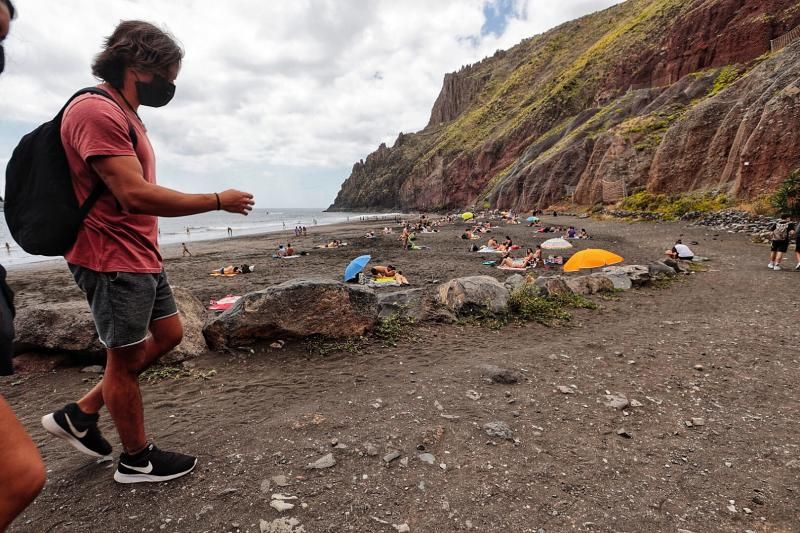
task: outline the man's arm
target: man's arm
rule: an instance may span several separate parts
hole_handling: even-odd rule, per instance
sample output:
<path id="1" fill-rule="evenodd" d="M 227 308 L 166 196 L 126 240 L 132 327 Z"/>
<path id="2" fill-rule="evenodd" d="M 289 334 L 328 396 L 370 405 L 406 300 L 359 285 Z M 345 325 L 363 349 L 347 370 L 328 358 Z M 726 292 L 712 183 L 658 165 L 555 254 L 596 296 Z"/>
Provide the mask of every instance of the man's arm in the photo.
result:
<path id="1" fill-rule="evenodd" d="M 217 194 L 188 194 L 149 183 L 144 179 L 142 169 L 138 159 L 133 156 L 109 156 L 93 158 L 91 164 L 125 211 L 134 214 L 142 214 L 166 217 L 176 217 L 202 213 L 218 209 Z M 252 209 L 254 202 L 251 194 L 231 189 L 219 193 L 220 208 L 225 211 L 247 215 Z"/>

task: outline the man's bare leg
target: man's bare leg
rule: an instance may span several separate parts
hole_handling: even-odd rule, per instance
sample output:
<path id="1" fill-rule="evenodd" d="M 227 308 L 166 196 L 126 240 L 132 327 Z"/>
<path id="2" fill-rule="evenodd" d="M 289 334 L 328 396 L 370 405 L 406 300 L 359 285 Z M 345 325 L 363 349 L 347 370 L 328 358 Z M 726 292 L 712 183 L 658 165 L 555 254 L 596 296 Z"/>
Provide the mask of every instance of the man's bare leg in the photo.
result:
<path id="1" fill-rule="evenodd" d="M 46 479 L 45 468 L 37 448 L 5 400 L 0 395 L 0 448 L 3 452 L 0 456 L 0 531 L 4 531 L 11 522 L 34 500 L 44 486 Z"/>
<path id="2" fill-rule="evenodd" d="M 167 353 L 180 343 L 183 333 L 183 327 L 178 315 L 174 315 L 151 322 L 149 328 L 151 335 L 143 343 L 144 349 L 128 355 L 135 358 L 132 362 L 133 367 L 137 370 L 137 376 L 151 366 L 161 357 Z M 88 414 L 98 413 L 105 403 L 103 395 L 103 379 L 81 399 L 77 403 L 81 411 Z"/>

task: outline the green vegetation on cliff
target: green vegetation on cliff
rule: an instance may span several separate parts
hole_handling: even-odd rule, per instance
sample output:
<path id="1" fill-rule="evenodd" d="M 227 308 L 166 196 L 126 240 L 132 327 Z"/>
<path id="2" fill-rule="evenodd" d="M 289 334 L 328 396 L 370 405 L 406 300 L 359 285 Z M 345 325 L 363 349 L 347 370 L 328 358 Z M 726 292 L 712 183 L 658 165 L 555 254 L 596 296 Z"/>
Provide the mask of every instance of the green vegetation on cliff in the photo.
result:
<path id="1" fill-rule="evenodd" d="M 765 178 L 730 167 L 746 159 L 729 151 L 741 149 L 744 143 L 734 144 L 737 121 L 759 116 L 766 104 L 761 95 L 772 96 L 792 82 L 790 52 L 767 54 L 765 36 L 776 36 L 800 23 L 800 10 L 790 0 L 762 0 L 746 9 L 735 0 L 628 0 L 605 10 L 568 22 L 448 76 L 427 128 L 418 133 L 405 135 L 390 149 L 383 148 L 355 167 L 335 202 L 333 208 L 451 209 L 488 202 L 493 207 L 524 209 L 545 206 L 569 194 L 580 203 L 615 202 L 613 189 L 649 188 L 654 191 L 682 192 L 686 190 L 730 189 L 733 194 L 754 197 L 775 190 L 736 180 Z M 689 208 L 670 199 L 658 208 L 676 212 Z M 750 96 L 743 98 L 740 87 L 750 87 Z M 773 88 L 770 78 L 786 77 Z M 769 173 L 785 171 L 781 163 Z M 767 165 L 753 167 L 764 173 Z M 759 108 L 748 115 L 751 104 Z M 703 152 L 713 144 L 715 152 Z"/>

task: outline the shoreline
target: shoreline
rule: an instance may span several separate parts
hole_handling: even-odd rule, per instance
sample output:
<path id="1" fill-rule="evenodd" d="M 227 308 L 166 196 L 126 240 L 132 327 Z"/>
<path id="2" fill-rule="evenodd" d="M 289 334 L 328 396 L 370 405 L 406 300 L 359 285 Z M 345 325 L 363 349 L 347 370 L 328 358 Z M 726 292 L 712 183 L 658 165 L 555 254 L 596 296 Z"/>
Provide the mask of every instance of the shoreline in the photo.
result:
<path id="1" fill-rule="evenodd" d="M 281 229 L 236 235 L 232 237 L 214 237 L 187 242 L 194 256 L 194 249 L 206 250 L 209 244 L 278 235 L 285 233 L 290 243 L 292 238 L 297 239 L 303 237 L 295 237 L 293 229 L 285 228 Z M 312 230 L 316 228 L 325 228 L 326 231 L 351 225 L 381 222 L 391 222 L 394 226 L 396 217 L 402 218 L 410 216 L 419 216 L 419 213 L 384 213 L 386 214 L 364 215 L 360 217 L 371 217 L 366 220 L 357 220 L 329 223 L 322 223 L 308 228 L 308 236 L 312 236 Z M 43 257 L 39 259 L 22 263 L 5 264 L 0 258 L 0 263 L 9 273 L 23 271 L 34 271 L 49 270 L 57 266 L 65 264 L 63 257 Z M 168 253 L 181 252 L 181 242 L 167 242 L 159 245 L 163 260 L 166 261 Z M 314 232 L 315 236 L 320 233 Z"/>

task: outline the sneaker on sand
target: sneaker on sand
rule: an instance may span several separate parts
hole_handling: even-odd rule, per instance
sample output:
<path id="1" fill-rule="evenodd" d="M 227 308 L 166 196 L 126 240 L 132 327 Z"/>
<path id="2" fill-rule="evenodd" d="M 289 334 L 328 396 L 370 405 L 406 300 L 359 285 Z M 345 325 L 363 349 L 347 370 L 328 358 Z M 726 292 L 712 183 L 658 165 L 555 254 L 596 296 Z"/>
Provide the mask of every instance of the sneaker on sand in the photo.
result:
<path id="1" fill-rule="evenodd" d="M 768 268 L 771 269 L 775 266 L 774 262 L 769 262 L 768 264 Z"/>
<path id="2" fill-rule="evenodd" d="M 123 452 L 120 456 L 114 478 L 118 483 L 160 482 L 175 479 L 191 472 L 196 466 L 197 458 L 178 453 L 163 451 L 157 448 L 154 444 L 150 443 L 143 451 L 133 456 Z"/>
<path id="3" fill-rule="evenodd" d="M 773 268 L 774 271 L 778 271 L 782 270 L 781 266 L 777 264 L 775 264 Z"/>
<path id="4" fill-rule="evenodd" d="M 61 409 L 42 417 L 41 422 L 47 432 L 68 442 L 78 450 L 87 455 L 100 458 L 110 455 L 112 451 L 112 447 L 102 435 L 97 426 L 98 414 L 88 415 L 81 412 L 76 403 L 70 403 Z"/>

